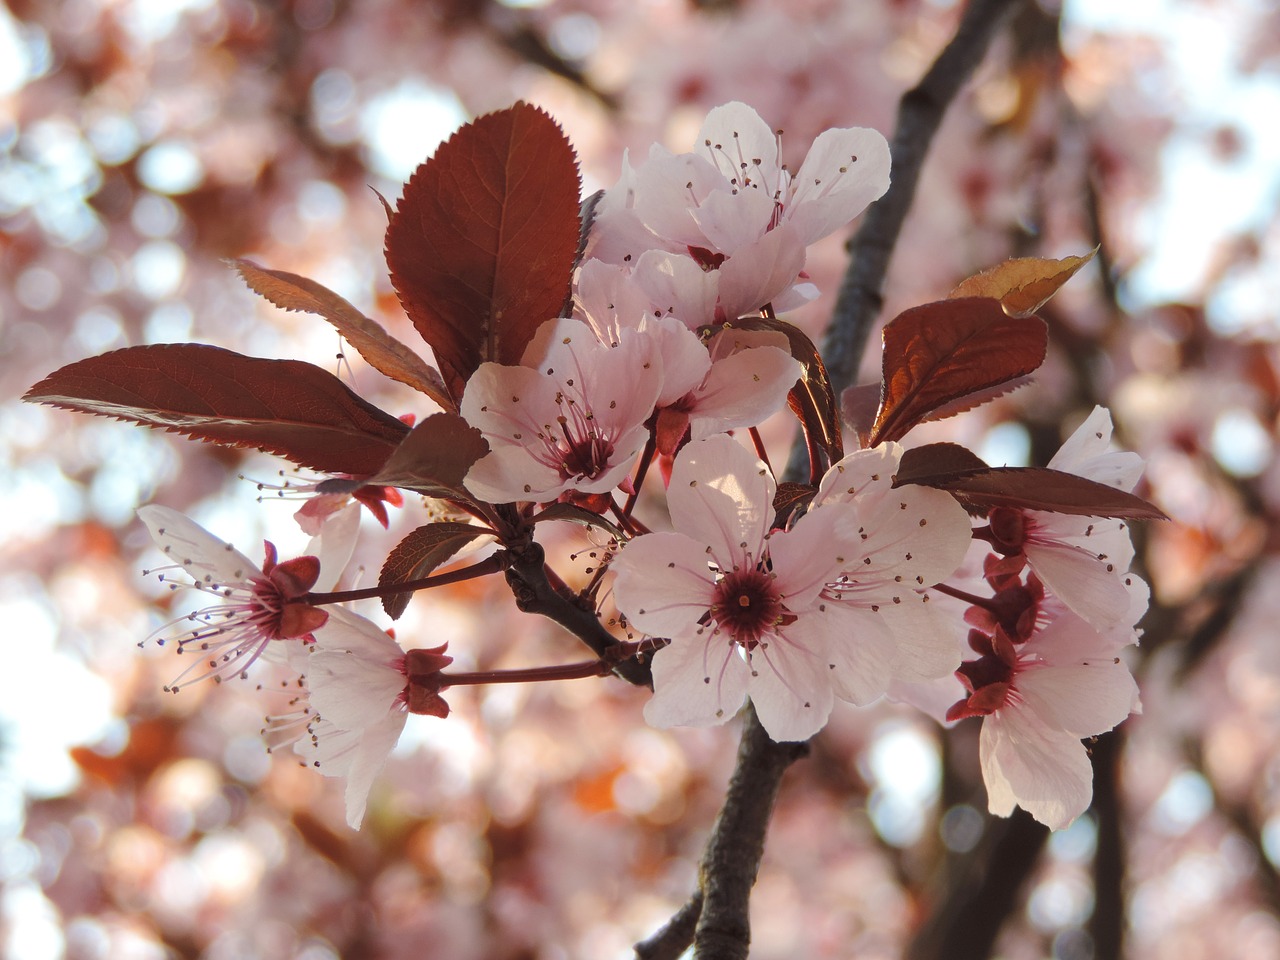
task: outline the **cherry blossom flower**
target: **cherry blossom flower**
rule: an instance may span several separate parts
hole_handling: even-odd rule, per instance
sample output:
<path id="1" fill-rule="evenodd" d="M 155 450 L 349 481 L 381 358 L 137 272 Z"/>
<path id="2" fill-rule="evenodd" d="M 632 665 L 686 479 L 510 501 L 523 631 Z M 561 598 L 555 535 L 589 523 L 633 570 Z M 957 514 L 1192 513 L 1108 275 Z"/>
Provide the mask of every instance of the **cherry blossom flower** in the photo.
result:
<path id="1" fill-rule="evenodd" d="M 841 504 L 802 518 L 790 531 L 769 531 L 776 485 L 765 465 L 732 439 L 724 435 L 688 444 L 675 458 L 667 500 L 676 532 L 648 534 L 629 542 L 614 563 L 616 604 L 632 625 L 651 635 L 672 640 L 653 656 L 654 695 L 644 712 L 653 725 L 713 725 L 730 719 L 749 695 L 766 730 L 776 741 L 808 739 L 825 724 L 836 695 L 858 700 L 869 691 L 883 692 L 895 657 L 891 643 L 880 637 L 862 638 L 844 605 L 826 600 L 822 589 L 845 568 L 856 525 Z"/>
<path id="2" fill-rule="evenodd" d="M 891 484 L 904 448 L 898 443 L 888 443 L 849 454 L 826 473 L 809 508 L 818 512 L 832 503 L 851 506 L 856 516 L 858 549 L 850 553 L 848 566 L 826 588 L 825 594 L 849 609 L 859 622 L 859 635 L 885 634 L 897 650 L 892 672 L 894 680 L 913 683 L 950 675 L 960 662 L 960 638 L 954 616 L 932 603 L 927 588 L 950 577 L 963 561 L 972 540 L 969 516 L 948 493 L 911 484 L 896 489 Z"/>
<path id="3" fill-rule="evenodd" d="M 1138 638 L 1129 626 L 1101 633 L 1072 611 L 1060 606 L 1056 614 L 1025 643 L 1017 644 L 999 627 L 991 636 L 974 630 L 969 643 L 980 658 L 966 662 L 957 673 L 969 694 L 948 711 L 948 721 L 981 714 L 980 758 L 991 813 L 1007 817 L 1019 805 L 1052 829 L 1062 829 L 1087 809 L 1091 799 L 1092 771 L 1082 739 L 1104 733 L 1141 708 L 1137 688 L 1119 652 Z M 1146 608 L 1146 587 L 1135 579 L 1127 592 L 1133 609 Z"/>
<path id="4" fill-rule="evenodd" d="M 358 829 L 364 817 L 369 791 L 402 733 L 409 712 L 447 717 L 449 709 L 431 678 L 452 661 L 441 648 L 404 651 L 389 635 L 367 619 L 336 607 L 326 625 L 317 633 L 314 645 L 294 651 L 289 661 L 304 674 L 309 703 L 293 718 L 283 718 L 275 724 L 277 745 L 281 743 L 278 731 L 298 721 L 305 724 L 305 734 L 294 729 L 294 752 L 325 776 L 346 778 L 345 798 L 347 819 L 352 829 Z"/>
<path id="5" fill-rule="evenodd" d="M 1134 554 L 1126 521 L 1002 507 L 989 512 L 989 528 L 986 533 L 996 551 L 1011 558 L 1021 554 L 1040 580 L 1071 609 L 1099 629 L 1107 629 L 1119 623 L 1130 606 L 1124 581 Z M 1048 463 L 1051 468 L 1075 474 L 1129 492 L 1137 483 L 1143 467 L 1142 459 L 1135 453 L 1109 450 L 1112 428 L 1109 411 L 1097 406 Z"/>
<path id="6" fill-rule="evenodd" d="M 833 129 L 819 135 L 795 177 L 781 160 L 779 138 L 750 106 L 735 102 L 712 109 L 702 127 L 695 152 L 675 155 L 656 145 L 639 169 L 625 162 L 622 177 L 601 201 L 587 255 L 634 268 L 637 281 L 660 309 L 670 309 L 692 326 L 734 318 L 770 304 L 777 310 L 790 309 L 818 295 L 815 287 L 802 281 L 806 247 L 851 221 L 889 186 L 889 145 L 878 131 L 863 128 Z"/>
<path id="7" fill-rule="evenodd" d="M 652 412 L 663 379 L 650 342 L 633 331 L 623 331 L 616 345 L 603 344 L 586 324 L 572 319 L 560 319 L 544 324 L 526 354 L 529 366 L 482 364 L 468 382 L 461 405 L 461 414 L 484 434 L 492 450 L 470 469 L 465 482 L 472 495 L 496 504 L 518 500 L 544 502 L 565 494 L 605 494 L 622 484 L 649 436 L 645 423 Z"/>
<path id="8" fill-rule="evenodd" d="M 325 625 L 331 615 L 302 599 L 317 586 L 322 570 L 321 560 L 313 554 L 278 563 L 275 546 L 267 541 L 262 568 L 179 512 L 159 505 L 148 505 L 137 511 L 159 548 L 174 562 L 173 568 L 159 568 L 160 578 L 174 589 L 185 586 L 214 595 L 220 602 L 187 615 L 184 619 L 197 625 L 176 638 L 178 652 L 199 651 L 200 660 L 185 671 L 165 689 L 175 691 L 188 684 L 211 676 L 217 681 L 240 674 L 267 651 L 272 641 L 290 640 L 313 641 L 315 632 Z M 190 584 L 171 581 L 169 570 L 179 569 L 194 581 Z M 188 680 L 183 678 L 203 667 L 206 671 Z M 335 580 L 340 570 L 328 574 Z"/>

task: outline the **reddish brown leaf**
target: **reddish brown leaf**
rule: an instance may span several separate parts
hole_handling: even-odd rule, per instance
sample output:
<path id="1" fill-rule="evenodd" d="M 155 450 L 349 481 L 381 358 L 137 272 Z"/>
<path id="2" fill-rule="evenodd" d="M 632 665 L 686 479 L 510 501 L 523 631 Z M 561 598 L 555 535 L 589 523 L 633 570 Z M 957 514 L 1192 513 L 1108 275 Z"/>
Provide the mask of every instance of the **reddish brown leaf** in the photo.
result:
<path id="1" fill-rule="evenodd" d="M 981 512 L 1000 506 L 1086 516 L 1134 519 L 1166 519 L 1165 515 L 1156 507 L 1140 497 L 1076 475 L 1047 468 L 1021 467 L 987 467 L 927 473 L 927 462 L 910 462 L 905 455 L 895 480 L 895 486 L 911 483 L 948 491 L 971 512 Z M 947 451 L 931 451 L 923 460 L 931 459 L 938 467 L 980 460 L 955 444 L 937 444 L 929 446 L 955 448 Z"/>
<path id="2" fill-rule="evenodd" d="M 359 397 L 333 375 L 304 361 L 253 359 L 219 347 L 197 344 L 170 344 L 126 348 L 64 366 L 31 388 L 24 399 L 88 413 L 110 416 L 180 433 L 197 439 L 240 447 L 256 447 L 319 471 L 364 475 L 378 470 L 410 430 L 405 424 Z"/>
<path id="3" fill-rule="evenodd" d="M 817 492 L 817 487 L 811 484 L 792 482 L 780 482 L 777 487 L 772 505 L 780 520 L 785 521 L 797 508 L 807 507 Z"/>
<path id="4" fill-rule="evenodd" d="M 1012 317 L 1027 317 L 1035 313 L 1064 284 L 1097 253 L 1096 248 L 1084 256 L 1059 259 L 1025 258 L 1011 259 L 965 280 L 949 294 L 947 298 L 989 297 L 1000 301 L 1005 312 Z"/>
<path id="5" fill-rule="evenodd" d="M 281 309 L 317 314 L 330 322 L 370 365 L 386 376 L 420 391 L 449 411 L 456 408 L 439 373 L 410 348 L 393 337 L 377 322 L 366 317 L 345 299 L 317 282 L 295 274 L 264 268 L 246 259 L 233 261 L 239 273 L 250 288 Z"/>
<path id="6" fill-rule="evenodd" d="M 911 483 L 927 483 L 930 478 L 943 477 L 991 469 L 984 461 L 966 447 L 956 443 L 939 442 L 905 450 L 902 455 L 897 470 L 894 475 L 894 486 Z"/>
<path id="7" fill-rule="evenodd" d="M 605 531 L 621 543 L 628 539 L 621 529 L 599 514 L 571 502 L 556 502 L 549 505 L 531 518 L 531 522 L 535 524 L 547 521 L 559 520 L 573 522 L 590 527 L 595 527 Z"/>
<path id="8" fill-rule="evenodd" d="M 900 438 L 914 425 L 961 400 L 1031 373 L 1043 362 L 1047 341 L 1046 326 L 1037 318 L 1012 318 L 1006 315 L 999 302 L 988 298 L 967 298 L 935 302 L 906 310 L 884 327 L 883 377 L 880 409 L 868 439 L 871 445 Z"/>
<path id="9" fill-rule="evenodd" d="M 485 360 L 516 365 L 538 325 L 559 315 L 566 301 L 579 235 L 579 176 L 575 153 L 558 125 L 541 110 L 519 102 L 511 108 L 478 118 L 458 131 L 409 180 L 386 232 L 386 254 L 393 284 L 408 315 L 434 352 L 452 396 L 459 400 L 469 376 Z"/>
<path id="10" fill-rule="evenodd" d="M 442 521 L 421 526 L 404 538 L 392 551 L 383 565 L 379 579 L 379 586 L 386 586 L 404 583 L 428 576 L 439 566 L 447 561 L 463 547 L 482 535 L 493 534 L 488 528 L 455 521 Z M 403 613 L 413 595 L 410 591 L 382 597 L 383 608 L 392 619 L 398 619 Z"/>
<path id="11" fill-rule="evenodd" d="M 457 500 L 471 500 L 462 482 L 473 464 L 488 452 L 488 445 L 481 433 L 456 414 L 440 413 L 427 418 L 413 429 L 376 474 L 366 482 L 416 491 L 429 496 Z"/>

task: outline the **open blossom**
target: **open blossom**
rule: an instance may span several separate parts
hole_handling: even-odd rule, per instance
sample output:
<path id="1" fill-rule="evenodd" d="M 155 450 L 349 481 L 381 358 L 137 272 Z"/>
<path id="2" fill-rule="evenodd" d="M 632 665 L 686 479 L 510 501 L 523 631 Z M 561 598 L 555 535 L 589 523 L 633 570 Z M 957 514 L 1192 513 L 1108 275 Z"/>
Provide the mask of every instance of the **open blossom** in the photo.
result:
<path id="1" fill-rule="evenodd" d="M 676 532 L 648 534 L 629 542 L 614 562 L 616 606 L 638 630 L 672 641 L 653 656 L 654 696 L 646 706 L 645 717 L 656 726 L 718 724 L 734 715 L 749 695 L 765 730 L 777 741 L 803 740 L 825 725 L 835 696 L 857 699 L 863 691 L 885 689 L 895 652 L 881 637 L 862 638 L 846 608 L 823 597 L 824 586 L 845 568 L 850 549 L 850 524 L 839 504 L 803 518 L 789 531 L 770 530 L 776 485 L 765 464 L 727 435 L 688 444 L 675 458 L 667 500 Z"/>
<path id="2" fill-rule="evenodd" d="M 1019 805 L 1052 829 L 1062 829 L 1087 809 L 1092 795 L 1092 769 L 1082 739 L 1107 732 L 1140 708 L 1137 687 L 1119 652 L 1137 639 L 1130 626 L 1101 633 L 1072 611 L 1061 609 L 1025 643 L 1016 643 L 999 627 L 991 636 L 973 630 L 970 642 L 980 658 L 966 662 L 957 673 L 969 694 L 949 711 L 948 720 L 981 714 L 980 759 L 991 813 L 1007 817 Z M 1134 607 L 1146 608 L 1146 587 L 1136 580 L 1131 588 Z"/>
<path id="3" fill-rule="evenodd" d="M 1097 628 L 1105 630 L 1119 623 L 1130 606 L 1124 579 L 1134 556 L 1127 521 L 1003 507 L 990 510 L 987 535 L 995 549 L 1007 557 L 1022 556 L 1041 581 L 1071 609 Z M 1097 406 L 1048 463 L 1051 468 L 1071 473 L 1129 492 L 1135 487 L 1144 465 L 1136 453 L 1110 450 L 1112 426 L 1108 410 Z"/>
<path id="4" fill-rule="evenodd" d="M 409 712 L 445 717 L 449 709 L 431 678 L 452 661 L 441 649 L 404 651 L 389 635 L 367 619 L 336 607 L 326 625 L 317 633 L 314 645 L 295 651 L 289 661 L 304 675 L 308 702 L 299 715 L 276 723 L 277 731 L 297 721 L 305 723 L 305 733 L 295 730 L 294 752 L 326 776 L 346 778 L 345 798 L 347 819 L 352 828 L 358 828 L 364 817 L 369 791 L 402 733 Z"/>
<path id="5" fill-rule="evenodd" d="M 468 382 L 460 408 L 465 419 L 483 433 L 492 449 L 469 470 L 465 483 L 472 495 L 492 503 L 553 500 L 564 494 L 607 494 L 625 481 L 649 434 L 645 424 L 652 412 L 663 379 L 660 369 L 653 361 L 653 345 L 633 331 L 623 331 L 616 346 L 602 343 L 588 325 L 575 320 L 560 318 L 542 326 L 526 354 L 531 366 L 481 365 Z"/>
<path id="6" fill-rule="evenodd" d="M 626 163 L 619 183 L 602 199 L 587 256 L 632 265 L 638 281 L 660 306 L 679 303 L 677 314 L 693 325 L 734 318 L 770 303 L 778 310 L 789 309 L 817 295 L 811 284 L 801 282 L 806 246 L 847 224 L 888 188 L 890 156 L 887 143 L 877 131 L 861 128 L 827 130 L 817 138 L 796 174 L 781 162 L 779 137 L 749 105 L 733 102 L 713 109 L 706 117 L 693 152 L 674 155 L 656 145 L 645 164 L 635 169 Z"/>
<path id="7" fill-rule="evenodd" d="M 809 510 L 819 512 L 829 504 L 844 504 L 855 512 L 858 550 L 851 552 L 848 566 L 826 587 L 826 594 L 848 609 L 858 622 L 859 637 L 882 633 L 895 650 L 892 679 L 912 684 L 950 675 L 960 662 L 958 626 L 952 613 L 931 602 L 927 589 L 951 576 L 961 564 L 972 541 L 970 520 L 962 507 L 946 492 L 913 485 L 891 486 L 904 448 L 898 443 L 887 443 L 854 452 L 832 466 L 821 482 Z"/>
<path id="8" fill-rule="evenodd" d="M 210 677 L 219 680 L 240 674 L 267 652 L 272 641 L 311 641 L 330 615 L 302 599 L 315 589 L 323 571 L 320 559 L 313 554 L 278 563 L 274 544 L 265 543 L 265 558 L 261 568 L 239 552 L 175 510 L 152 504 L 137 511 L 161 551 L 173 562 L 173 568 L 160 568 L 160 578 L 175 588 L 186 586 L 212 595 L 219 601 L 184 618 L 194 625 L 176 638 L 179 653 L 195 652 L 199 658 L 166 689 L 177 690 L 186 684 Z M 169 570 L 181 570 L 193 583 L 172 580 Z M 335 581 L 340 570 L 325 572 Z M 187 675 L 204 669 L 189 680 Z"/>

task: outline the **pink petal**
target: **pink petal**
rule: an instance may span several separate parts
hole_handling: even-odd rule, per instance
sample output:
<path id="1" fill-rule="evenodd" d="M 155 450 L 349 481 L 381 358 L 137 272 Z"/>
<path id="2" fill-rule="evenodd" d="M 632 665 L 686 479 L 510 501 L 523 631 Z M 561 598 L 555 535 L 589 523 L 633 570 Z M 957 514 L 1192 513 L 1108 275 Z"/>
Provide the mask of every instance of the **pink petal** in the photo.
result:
<path id="1" fill-rule="evenodd" d="M 765 464 L 730 437 L 722 435 L 688 444 L 675 459 L 668 491 L 668 505 L 674 527 L 698 543 L 709 546 L 713 557 L 725 570 L 747 563 L 754 565 L 761 556 L 763 542 L 773 515 L 772 501 L 776 485 Z"/>
<path id="2" fill-rule="evenodd" d="M 867 128 L 827 129 L 815 139 L 794 181 L 794 190 L 785 219 L 797 230 L 803 244 L 808 245 L 849 223 L 873 201 L 883 195 L 889 186 L 890 154 L 887 141 L 878 131 Z"/>
<path id="3" fill-rule="evenodd" d="M 751 675 L 748 691 L 762 725 L 774 741 L 781 742 L 805 740 L 817 733 L 826 723 L 834 701 L 830 669 L 820 651 L 811 651 L 781 636 L 754 649 L 750 658 Z"/>
<path id="4" fill-rule="evenodd" d="M 727 637 L 705 635 L 678 639 L 654 655 L 652 666 L 655 693 L 644 708 L 645 719 L 652 725 L 660 727 L 681 726 L 709 726 L 723 723 L 735 715 L 745 701 L 750 670 Z"/>
<path id="5" fill-rule="evenodd" d="M 716 432 L 757 425 L 782 407 L 791 388 L 801 375 L 801 366 L 788 352 L 771 347 L 759 347 L 745 350 L 716 361 L 711 367 L 704 381 L 694 392 L 694 403 L 690 412 L 693 439 L 702 439 Z"/>
<path id="6" fill-rule="evenodd" d="M 174 563 L 180 565 L 197 584 L 205 588 L 218 584 L 242 583 L 263 574 L 254 562 L 182 514 L 162 505 L 152 504 L 140 508 L 137 513 L 159 548 Z"/>
<path id="7" fill-rule="evenodd" d="M 1105 630 L 1118 624 L 1130 608 L 1130 597 L 1122 580 L 1123 574 L 1114 569 L 1109 570 L 1107 563 L 1088 551 L 1066 544 L 1043 544 L 1028 542 L 1024 547 L 1024 552 L 1032 568 L 1045 585 L 1069 608 L 1098 629 Z"/>
<path id="8" fill-rule="evenodd" d="M 980 739 L 980 760 L 988 795 L 990 812 L 999 816 L 1010 816 L 1015 805 L 1020 806 L 1039 821 L 1052 829 L 1063 829 L 1088 808 L 1092 793 L 1092 770 L 1083 743 L 1070 735 L 1045 729 L 1022 712 L 1012 709 L 984 718 Z"/>
<path id="9" fill-rule="evenodd" d="M 704 545 L 680 533 L 654 533 L 637 538 L 627 544 L 611 565 L 615 573 L 614 596 L 617 607 L 635 627 L 650 635 L 668 637 L 682 636 L 692 632 L 711 604 L 715 579 L 707 564 L 709 558 Z"/>

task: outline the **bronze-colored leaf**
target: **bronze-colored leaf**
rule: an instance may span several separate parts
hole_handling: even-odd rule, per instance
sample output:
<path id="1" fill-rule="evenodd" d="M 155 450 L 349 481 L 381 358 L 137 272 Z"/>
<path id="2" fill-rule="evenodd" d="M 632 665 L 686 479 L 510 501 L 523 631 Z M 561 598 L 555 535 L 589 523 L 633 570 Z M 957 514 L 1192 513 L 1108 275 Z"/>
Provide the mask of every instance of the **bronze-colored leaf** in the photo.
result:
<path id="1" fill-rule="evenodd" d="M 281 309 L 311 313 L 321 316 L 335 327 L 345 340 L 373 367 L 386 376 L 422 392 L 447 410 L 457 410 L 449 394 L 439 373 L 410 348 L 393 337 L 377 322 L 367 317 L 344 298 L 315 281 L 289 272 L 268 269 L 246 259 L 232 261 L 241 277 L 250 288 Z"/>
<path id="2" fill-rule="evenodd" d="M 1032 315 L 1046 302 L 1082 267 L 1090 261 L 1098 251 L 1096 247 L 1086 255 L 1061 259 L 1023 258 L 1010 259 L 963 281 L 949 294 L 947 298 L 987 297 L 999 300 L 1006 313 L 1012 317 L 1026 317 Z"/>
<path id="3" fill-rule="evenodd" d="M 256 447 L 323 472 L 367 475 L 379 469 L 410 431 L 403 422 L 362 399 L 332 374 L 304 361 L 251 358 L 222 348 L 200 344 L 171 344 L 131 347 L 75 362 L 53 373 L 27 391 L 26 400 L 132 421 L 203 440 L 238 447 Z"/>

